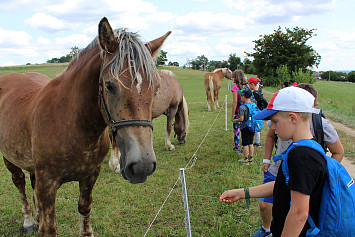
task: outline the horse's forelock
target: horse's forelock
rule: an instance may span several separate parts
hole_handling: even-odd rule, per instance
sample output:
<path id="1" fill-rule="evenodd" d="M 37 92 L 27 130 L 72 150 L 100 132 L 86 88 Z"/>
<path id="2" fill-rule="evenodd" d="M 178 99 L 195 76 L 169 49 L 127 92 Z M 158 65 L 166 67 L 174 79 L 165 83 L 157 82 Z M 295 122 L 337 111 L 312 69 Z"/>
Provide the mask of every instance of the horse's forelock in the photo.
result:
<path id="1" fill-rule="evenodd" d="M 159 76 L 156 68 L 155 63 L 144 43 L 141 41 L 141 37 L 135 33 L 127 32 L 125 28 L 115 29 L 114 32 L 119 45 L 117 52 L 113 58 L 107 65 L 112 76 L 121 82 L 118 77 L 127 70 L 129 70 L 133 78 L 131 83 L 135 82 L 140 83 L 141 78 L 139 72 L 140 70 L 145 74 L 148 79 L 149 85 L 150 86 L 154 80 L 159 80 Z M 80 51 L 78 55 L 71 60 L 67 69 L 69 68 L 89 51 L 94 48 L 99 46 L 97 36 L 87 47 Z M 129 67 L 124 71 L 124 64 L 126 61 Z M 105 52 L 101 52 L 102 54 Z"/>
<path id="2" fill-rule="evenodd" d="M 121 28 L 114 31 L 117 40 L 119 44 L 119 48 L 113 59 L 107 64 L 113 77 L 119 80 L 120 75 L 124 73 L 127 69 L 133 77 L 132 82 L 140 83 L 140 76 L 139 72 L 142 71 L 148 80 L 150 86 L 154 80 L 158 80 L 159 76 L 154 61 L 145 45 L 141 40 L 139 35 L 135 33 L 127 32 L 125 28 Z M 124 70 L 125 63 L 128 63 L 128 68 Z"/>

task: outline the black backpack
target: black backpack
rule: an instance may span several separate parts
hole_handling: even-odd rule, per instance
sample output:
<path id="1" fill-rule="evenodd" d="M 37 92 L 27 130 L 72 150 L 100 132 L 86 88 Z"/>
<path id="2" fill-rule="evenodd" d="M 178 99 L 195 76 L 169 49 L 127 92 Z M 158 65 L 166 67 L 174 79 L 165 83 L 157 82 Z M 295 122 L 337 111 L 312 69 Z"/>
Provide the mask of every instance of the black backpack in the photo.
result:
<path id="1" fill-rule="evenodd" d="M 261 110 L 265 109 L 266 108 L 268 104 L 267 100 L 263 97 L 263 95 L 259 90 L 255 90 L 254 92 L 253 90 L 253 94 L 255 99 L 257 103 L 257 107 Z"/>
<path id="2" fill-rule="evenodd" d="M 322 117 L 325 118 L 326 118 L 321 109 L 319 113 L 312 113 L 312 120 L 315 137 L 315 139 L 322 147 L 324 150 L 326 154 L 328 150 L 326 145 L 324 142 L 324 133 L 322 123 Z"/>

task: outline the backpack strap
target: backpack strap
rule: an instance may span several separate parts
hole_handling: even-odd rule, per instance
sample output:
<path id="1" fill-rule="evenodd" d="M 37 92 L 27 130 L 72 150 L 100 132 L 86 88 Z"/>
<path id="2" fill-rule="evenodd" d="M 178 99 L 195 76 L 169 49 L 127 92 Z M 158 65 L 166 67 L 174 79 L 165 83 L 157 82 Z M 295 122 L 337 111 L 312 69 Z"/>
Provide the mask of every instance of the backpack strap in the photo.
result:
<path id="1" fill-rule="evenodd" d="M 322 122 L 322 118 L 324 115 L 320 109 L 320 112 L 318 113 L 312 113 L 312 122 L 315 136 L 316 140 L 322 147 L 325 152 L 327 152 L 327 147 L 324 142 L 324 132 Z"/>
<path id="2" fill-rule="evenodd" d="M 279 155 L 274 155 L 273 158 L 275 162 L 279 160 L 282 160 L 282 170 L 285 177 L 286 186 L 287 184 L 288 186 L 289 178 L 289 171 L 287 161 L 287 157 L 290 151 L 295 148 L 301 146 L 308 147 L 317 151 L 327 160 L 326 155 L 323 149 L 318 142 L 315 141 L 311 139 L 303 139 L 293 143 L 283 152 Z M 309 213 L 307 220 L 309 223 L 311 227 L 307 232 L 307 236 L 316 236 L 320 231 L 320 230 L 315 224 Z"/>

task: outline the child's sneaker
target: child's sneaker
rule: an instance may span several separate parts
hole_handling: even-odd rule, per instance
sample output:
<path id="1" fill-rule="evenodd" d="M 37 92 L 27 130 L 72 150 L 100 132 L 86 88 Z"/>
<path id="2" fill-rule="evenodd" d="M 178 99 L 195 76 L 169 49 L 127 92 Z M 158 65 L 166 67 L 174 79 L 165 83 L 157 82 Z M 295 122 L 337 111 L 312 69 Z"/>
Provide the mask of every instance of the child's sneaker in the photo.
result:
<path id="1" fill-rule="evenodd" d="M 254 143 L 253 146 L 256 147 L 261 147 L 261 144 L 259 143 Z"/>
<path id="2" fill-rule="evenodd" d="M 253 162 L 253 157 L 251 156 L 248 157 L 248 161 L 249 163 Z"/>
<path id="3" fill-rule="evenodd" d="M 236 147 L 234 147 L 233 150 L 236 154 L 240 154 L 244 152 L 243 151 Z"/>
<path id="4" fill-rule="evenodd" d="M 238 161 L 244 163 L 248 163 L 249 160 L 248 157 L 244 157 L 243 159 L 239 159 Z"/>
<path id="5" fill-rule="evenodd" d="M 256 231 L 253 235 L 253 237 L 272 237 L 272 233 L 270 231 L 266 232 L 264 228 L 262 226 L 260 229 Z"/>

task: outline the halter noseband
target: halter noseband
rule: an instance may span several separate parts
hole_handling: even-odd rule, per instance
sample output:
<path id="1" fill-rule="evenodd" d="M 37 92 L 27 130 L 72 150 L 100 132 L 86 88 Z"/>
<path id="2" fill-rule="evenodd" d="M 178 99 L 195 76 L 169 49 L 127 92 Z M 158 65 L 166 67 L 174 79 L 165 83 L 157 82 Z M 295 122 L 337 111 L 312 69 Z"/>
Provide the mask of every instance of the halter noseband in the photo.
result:
<path id="1" fill-rule="evenodd" d="M 115 121 L 111 116 L 108 110 L 103 94 L 103 87 L 102 74 L 104 62 L 106 58 L 106 54 L 105 53 L 102 61 L 99 79 L 99 104 L 101 104 L 105 113 L 106 118 L 109 123 L 112 134 L 114 138 L 117 131 L 117 129 L 124 127 L 131 126 L 139 126 L 150 127 L 153 131 L 153 123 L 149 120 L 136 119 L 128 120 Z"/>

